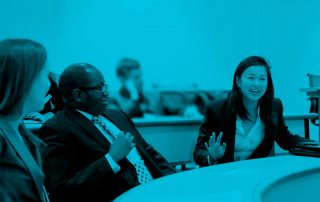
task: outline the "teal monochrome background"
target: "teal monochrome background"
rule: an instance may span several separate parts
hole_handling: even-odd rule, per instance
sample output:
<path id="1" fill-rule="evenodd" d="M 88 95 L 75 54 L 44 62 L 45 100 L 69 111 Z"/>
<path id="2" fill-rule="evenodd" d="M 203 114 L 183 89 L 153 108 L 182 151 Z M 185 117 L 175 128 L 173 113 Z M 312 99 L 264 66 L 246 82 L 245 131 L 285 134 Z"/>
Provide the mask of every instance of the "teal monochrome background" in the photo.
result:
<path id="1" fill-rule="evenodd" d="M 126 56 L 138 59 L 142 64 L 146 89 L 150 88 L 151 83 L 168 86 L 190 86 L 197 83 L 200 88 L 211 89 L 230 89 L 234 70 L 238 62 L 249 55 L 260 55 L 266 57 L 273 66 L 272 72 L 276 89 L 276 96 L 282 98 L 285 108 L 285 112 L 300 113 L 308 111 L 309 104 L 305 99 L 305 94 L 298 90 L 309 85 L 306 74 L 310 72 L 320 75 L 320 15 L 318 11 L 320 4 L 317 0 L 196 0 L 120 0 L 116 1 L 88 0 L 14 0 L 8 1 L 0 0 L 0 38 L 17 37 L 25 37 L 40 41 L 48 48 L 51 68 L 59 73 L 69 64 L 75 62 L 89 62 L 102 69 L 107 80 L 111 85 L 111 90 L 117 88 L 119 84 L 115 74 L 115 65 L 120 58 Z"/>
<path id="2" fill-rule="evenodd" d="M 298 90 L 309 86 L 307 73 L 320 74 L 320 1 L 316 0 L 0 0 L 0 39 L 21 37 L 28 38 L 41 42 L 47 48 L 49 56 L 49 64 L 54 72 L 61 73 L 69 64 L 77 62 L 85 62 L 90 63 L 100 68 L 104 75 L 111 91 L 117 90 L 120 85 L 115 72 L 116 65 L 121 57 L 131 57 L 139 60 L 142 66 L 145 85 L 145 89 L 152 89 L 152 84 L 174 88 L 187 88 L 196 85 L 201 89 L 231 89 L 234 71 L 238 63 L 247 56 L 258 55 L 265 57 L 271 64 L 276 97 L 281 98 L 284 106 L 284 113 L 291 114 L 307 113 L 310 105 L 304 92 Z M 311 125 L 312 133 L 316 134 L 319 130 Z"/>

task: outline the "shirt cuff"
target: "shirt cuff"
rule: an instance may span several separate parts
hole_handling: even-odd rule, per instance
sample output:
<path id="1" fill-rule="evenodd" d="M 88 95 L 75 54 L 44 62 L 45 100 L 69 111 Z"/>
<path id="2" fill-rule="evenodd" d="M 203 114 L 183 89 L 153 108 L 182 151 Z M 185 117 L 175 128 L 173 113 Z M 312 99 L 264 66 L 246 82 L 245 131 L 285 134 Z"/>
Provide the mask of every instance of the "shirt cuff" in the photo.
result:
<path id="1" fill-rule="evenodd" d="M 113 160 L 109 153 L 108 152 L 105 156 L 105 157 L 107 160 L 115 175 L 116 174 L 121 170 L 121 169 L 119 165 Z"/>

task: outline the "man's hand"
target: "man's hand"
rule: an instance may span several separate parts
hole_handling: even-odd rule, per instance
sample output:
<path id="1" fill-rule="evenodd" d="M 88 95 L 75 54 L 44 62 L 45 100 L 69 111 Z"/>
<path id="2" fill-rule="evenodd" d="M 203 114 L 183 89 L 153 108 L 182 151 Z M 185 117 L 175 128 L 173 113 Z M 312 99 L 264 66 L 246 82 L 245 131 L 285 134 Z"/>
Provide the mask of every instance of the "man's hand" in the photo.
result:
<path id="1" fill-rule="evenodd" d="M 214 132 L 213 132 L 209 140 L 209 146 L 207 142 L 205 142 L 205 146 L 208 152 L 210 159 L 214 162 L 218 160 L 223 157 L 225 152 L 226 146 L 226 145 L 224 142 L 221 147 L 221 143 L 222 133 L 220 133 L 216 141 L 216 136 Z"/>
<path id="2" fill-rule="evenodd" d="M 124 134 L 123 131 L 120 131 L 118 135 L 118 138 L 112 143 L 110 147 L 109 154 L 114 161 L 117 162 L 118 162 L 123 159 L 128 155 L 131 150 L 135 145 L 133 142 L 134 137 L 129 133 Z"/>
<path id="3" fill-rule="evenodd" d="M 135 85 L 133 80 L 132 79 L 128 79 L 125 84 L 128 91 L 129 91 L 131 100 L 137 101 L 139 98 L 139 94 L 138 90 Z"/>

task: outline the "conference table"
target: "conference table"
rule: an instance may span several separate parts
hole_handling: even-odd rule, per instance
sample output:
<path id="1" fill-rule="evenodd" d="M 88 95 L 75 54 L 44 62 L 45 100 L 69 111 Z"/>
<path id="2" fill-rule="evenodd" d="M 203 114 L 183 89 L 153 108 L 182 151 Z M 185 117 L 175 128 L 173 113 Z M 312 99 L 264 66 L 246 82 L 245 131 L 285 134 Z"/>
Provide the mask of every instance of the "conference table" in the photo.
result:
<path id="1" fill-rule="evenodd" d="M 193 118 L 174 116 L 161 116 L 147 119 L 143 118 L 134 118 L 133 120 L 136 126 L 146 141 L 152 145 L 158 151 L 172 164 L 185 165 L 189 162 L 193 162 L 193 151 L 197 141 L 200 126 L 203 120 L 202 118 Z M 306 114 L 285 114 L 284 117 L 286 124 L 289 128 L 290 132 L 301 135 L 308 139 L 310 138 L 309 118 L 318 118 L 318 115 L 314 113 L 308 113 Z M 275 154 L 281 154 L 288 152 L 283 150 L 277 145 L 275 145 Z"/>
<path id="2" fill-rule="evenodd" d="M 306 202 L 320 201 L 319 189 L 320 185 L 320 159 L 318 158 L 288 155 L 284 156 L 280 156 L 235 162 L 211 166 L 178 173 L 157 179 L 145 184 L 136 187 L 124 193 L 114 200 L 116 202 L 147 202 L 190 201 L 205 202 L 203 201 L 224 202 Z"/>
<path id="3" fill-rule="evenodd" d="M 151 117 L 138 118 L 134 118 L 133 121 L 145 140 L 150 144 L 159 152 L 173 165 L 182 165 L 183 169 L 188 169 L 187 166 L 195 166 L 189 162 L 193 163 L 193 152 L 198 136 L 199 127 L 203 120 L 202 118 L 195 118 L 176 116 L 149 116 Z M 315 114 L 285 114 L 284 118 L 288 127 L 292 133 L 303 135 L 307 138 L 309 138 L 309 119 L 317 117 L 319 116 Z M 29 120 L 24 121 L 28 128 L 37 133 L 43 123 Z M 286 153 L 286 151 L 284 151 L 275 144 L 275 154 Z"/>

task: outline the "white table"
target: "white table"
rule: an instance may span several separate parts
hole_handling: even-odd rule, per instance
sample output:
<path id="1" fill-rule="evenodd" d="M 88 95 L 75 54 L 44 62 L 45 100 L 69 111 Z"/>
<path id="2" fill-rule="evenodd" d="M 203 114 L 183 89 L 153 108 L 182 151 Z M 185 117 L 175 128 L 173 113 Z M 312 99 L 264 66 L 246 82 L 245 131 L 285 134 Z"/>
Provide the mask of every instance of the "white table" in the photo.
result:
<path id="1" fill-rule="evenodd" d="M 134 188 L 124 193 L 115 200 L 115 202 L 142 202 L 195 201 L 200 202 L 205 201 L 226 202 L 303 202 L 320 201 L 319 191 L 320 183 L 320 158 L 302 157 L 289 155 L 287 156 L 282 156 L 243 161 L 224 164 L 187 171 L 157 179 L 148 183 Z"/>
<path id="2" fill-rule="evenodd" d="M 162 116 L 158 117 L 140 118 L 134 118 L 133 120 L 137 128 L 146 141 L 150 144 L 168 160 L 172 164 L 179 164 L 185 166 L 185 164 L 193 161 L 193 152 L 197 139 L 202 118 L 190 118 L 175 116 Z M 315 114 L 286 114 L 284 117 L 290 131 L 295 134 L 304 135 L 308 138 L 309 134 L 309 118 L 317 117 L 319 115 Z M 25 121 L 27 127 L 35 132 L 39 131 L 42 123 L 29 120 Z M 276 144 L 276 153 L 282 153 L 285 151 L 281 150 Z"/>

